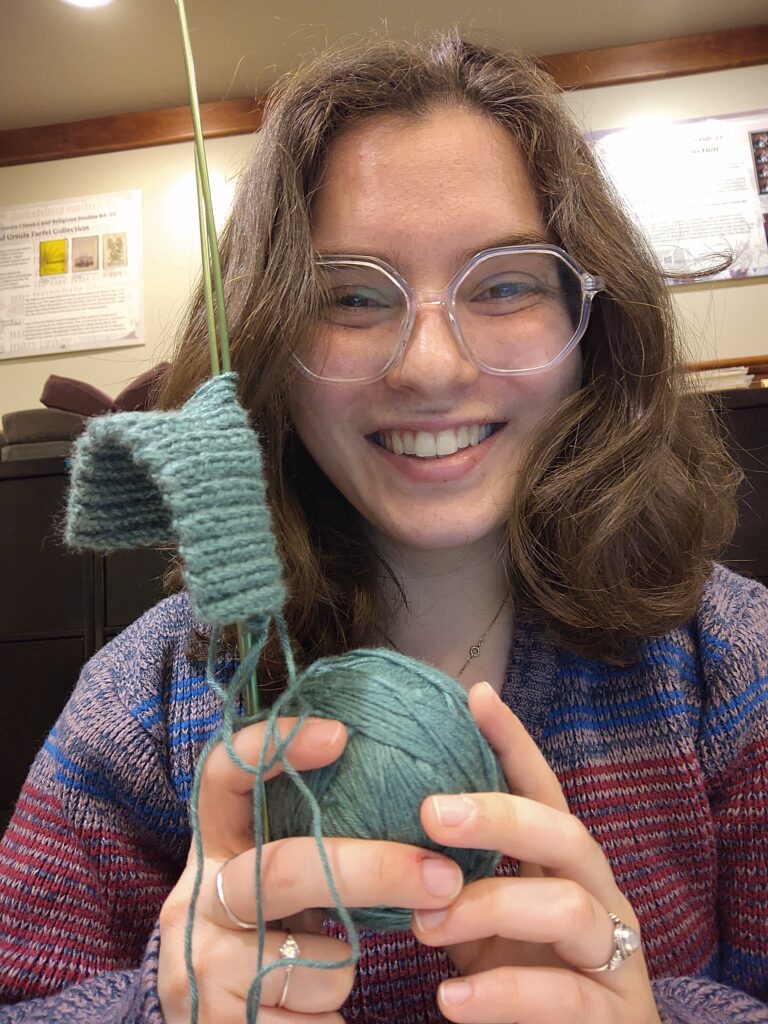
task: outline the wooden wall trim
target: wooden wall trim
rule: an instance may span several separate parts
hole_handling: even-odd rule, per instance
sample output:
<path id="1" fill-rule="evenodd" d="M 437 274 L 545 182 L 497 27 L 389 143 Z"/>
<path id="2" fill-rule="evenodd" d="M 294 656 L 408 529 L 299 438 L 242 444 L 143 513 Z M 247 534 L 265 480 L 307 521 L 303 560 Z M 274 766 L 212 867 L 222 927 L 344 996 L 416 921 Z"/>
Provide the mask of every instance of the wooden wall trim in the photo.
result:
<path id="1" fill-rule="evenodd" d="M 684 365 L 685 371 L 703 371 L 717 369 L 724 369 L 745 366 L 749 372 L 763 374 L 768 373 L 768 353 L 763 355 L 737 356 L 725 358 L 689 362 Z"/>
<path id="2" fill-rule="evenodd" d="M 189 141 L 193 138 L 191 113 L 189 106 L 182 106 L 37 127 L 0 131 L 0 166 L 30 163 Z M 263 104 L 249 97 L 201 104 L 201 120 L 205 137 L 210 138 L 251 133 L 261 126 Z"/>
<path id="3" fill-rule="evenodd" d="M 564 89 L 588 88 L 763 64 L 768 62 L 768 24 L 617 47 L 546 56 L 540 62 Z M 0 167 L 188 141 L 193 137 L 189 107 L 177 107 L 53 125 L 0 131 Z M 205 136 L 214 137 L 250 133 L 261 125 L 262 103 L 249 97 L 202 104 L 201 111 Z"/>
<path id="4" fill-rule="evenodd" d="M 745 28 L 733 29 L 617 47 L 547 56 L 540 59 L 541 63 L 564 89 L 588 88 L 656 79 L 763 64 L 768 62 L 768 24 Z"/>

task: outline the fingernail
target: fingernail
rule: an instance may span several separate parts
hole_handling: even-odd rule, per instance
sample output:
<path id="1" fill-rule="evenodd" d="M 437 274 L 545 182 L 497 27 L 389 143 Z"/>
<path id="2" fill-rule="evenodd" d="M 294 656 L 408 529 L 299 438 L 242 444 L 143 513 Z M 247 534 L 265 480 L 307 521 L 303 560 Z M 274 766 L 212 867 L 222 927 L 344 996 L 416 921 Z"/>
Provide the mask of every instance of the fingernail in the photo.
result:
<path id="1" fill-rule="evenodd" d="M 315 719 L 309 719 L 304 723 L 301 733 L 308 742 L 317 747 L 328 747 L 333 745 L 339 737 L 344 725 L 337 720 Z"/>
<path id="2" fill-rule="evenodd" d="M 463 884 L 463 875 L 460 868 L 453 862 L 443 859 L 428 857 L 422 863 L 422 869 L 425 887 L 431 895 L 448 898 L 457 895 Z"/>
<path id="3" fill-rule="evenodd" d="M 446 1005 L 455 1006 L 465 1003 L 470 998 L 472 991 L 471 983 L 463 979 L 454 979 L 442 983 L 439 990 L 441 998 Z"/>
<path id="4" fill-rule="evenodd" d="M 497 704 L 502 703 L 500 696 L 494 688 L 487 681 L 483 681 L 475 685 L 479 687 L 483 688 L 489 692 L 494 700 Z"/>
<path id="5" fill-rule="evenodd" d="M 466 821 L 474 811 L 474 806 L 471 800 L 462 795 L 432 796 L 432 801 L 434 810 L 440 825 L 451 827 L 460 825 Z"/>
<path id="6" fill-rule="evenodd" d="M 413 916 L 418 927 L 423 930 L 430 930 L 438 927 L 443 923 L 447 916 L 447 910 L 442 909 L 440 910 L 423 910 L 415 911 Z"/>

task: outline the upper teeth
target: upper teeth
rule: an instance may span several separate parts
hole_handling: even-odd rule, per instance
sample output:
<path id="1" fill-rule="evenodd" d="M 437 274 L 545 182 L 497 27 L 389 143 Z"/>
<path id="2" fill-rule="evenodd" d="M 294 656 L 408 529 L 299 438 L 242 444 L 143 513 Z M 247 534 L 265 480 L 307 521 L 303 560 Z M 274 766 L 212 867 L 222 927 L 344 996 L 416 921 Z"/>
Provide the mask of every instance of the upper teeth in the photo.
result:
<path id="1" fill-rule="evenodd" d="M 379 432 L 374 436 L 378 443 L 397 455 L 413 455 L 423 458 L 451 455 L 460 449 L 477 445 L 491 434 L 493 427 L 489 424 L 470 424 L 434 433 L 425 431 L 393 430 Z"/>

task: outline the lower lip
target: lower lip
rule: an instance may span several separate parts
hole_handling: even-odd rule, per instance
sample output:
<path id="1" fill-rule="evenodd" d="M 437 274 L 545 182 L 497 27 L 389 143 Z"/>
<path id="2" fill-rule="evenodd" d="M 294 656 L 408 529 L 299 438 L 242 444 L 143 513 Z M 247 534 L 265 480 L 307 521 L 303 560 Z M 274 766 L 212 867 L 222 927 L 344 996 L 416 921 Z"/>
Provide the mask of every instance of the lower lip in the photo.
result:
<path id="1" fill-rule="evenodd" d="M 445 483 L 461 479 L 471 474 L 490 452 L 505 429 L 501 427 L 477 445 L 461 449 L 451 455 L 428 458 L 396 455 L 372 440 L 368 442 L 381 457 L 394 469 L 410 481 L 422 483 Z"/>

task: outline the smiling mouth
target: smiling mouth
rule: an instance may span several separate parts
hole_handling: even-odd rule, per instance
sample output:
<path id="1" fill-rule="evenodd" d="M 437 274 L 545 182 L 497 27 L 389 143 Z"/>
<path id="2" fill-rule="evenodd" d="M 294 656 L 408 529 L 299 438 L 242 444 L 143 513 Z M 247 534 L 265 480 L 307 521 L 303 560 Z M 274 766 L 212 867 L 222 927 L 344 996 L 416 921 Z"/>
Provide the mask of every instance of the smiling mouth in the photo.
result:
<path id="1" fill-rule="evenodd" d="M 504 423 L 483 424 L 473 423 L 435 433 L 425 431 L 391 430 L 372 433 L 369 438 L 372 442 L 394 454 L 424 459 L 431 459 L 449 456 L 463 449 L 477 446 L 503 427 Z"/>

